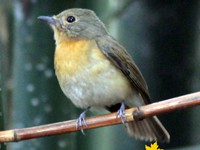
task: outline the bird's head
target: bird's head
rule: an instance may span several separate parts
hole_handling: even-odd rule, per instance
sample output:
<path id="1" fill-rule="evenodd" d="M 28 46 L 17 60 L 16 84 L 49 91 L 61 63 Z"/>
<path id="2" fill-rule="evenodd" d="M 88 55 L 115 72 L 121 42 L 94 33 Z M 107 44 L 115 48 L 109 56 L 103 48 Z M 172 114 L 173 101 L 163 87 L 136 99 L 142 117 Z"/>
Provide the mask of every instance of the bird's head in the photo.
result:
<path id="1" fill-rule="evenodd" d="M 71 39 L 69 38 L 76 39 L 94 39 L 107 34 L 107 32 L 103 23 L 102 22 L 96 15 L 93 11 L 86 9 L 75 8 L 73 9 L 69 9 L 64 11 L 57 15 L 51 16 L 53 17 L 45 16 L 39 16 L 38 19 L 47 23 L 51 26 L 54 32 L 54 37 L 56 41 L 56 43 L 60 41 L 62 39 Z"/>

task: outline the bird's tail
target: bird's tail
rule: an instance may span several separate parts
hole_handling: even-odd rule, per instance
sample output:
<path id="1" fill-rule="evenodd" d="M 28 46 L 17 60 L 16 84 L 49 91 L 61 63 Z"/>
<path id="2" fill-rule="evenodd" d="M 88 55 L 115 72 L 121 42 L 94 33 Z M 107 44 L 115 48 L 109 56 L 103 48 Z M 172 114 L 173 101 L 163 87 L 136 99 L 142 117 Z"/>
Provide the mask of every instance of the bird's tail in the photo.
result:
<path id="1" fill-rule="evenodd" d="M 129 134 L 137 139 L 148 141 L 154 141 L 165 142 L 169 142 L 170 138 L 170 136 L 169 134 L 157 117 L 153 116 L 155 117 L 149 118 L 147 118 L 143 120 L 139 121 L 134 121 L 126 123 L 127 129 Z"/>

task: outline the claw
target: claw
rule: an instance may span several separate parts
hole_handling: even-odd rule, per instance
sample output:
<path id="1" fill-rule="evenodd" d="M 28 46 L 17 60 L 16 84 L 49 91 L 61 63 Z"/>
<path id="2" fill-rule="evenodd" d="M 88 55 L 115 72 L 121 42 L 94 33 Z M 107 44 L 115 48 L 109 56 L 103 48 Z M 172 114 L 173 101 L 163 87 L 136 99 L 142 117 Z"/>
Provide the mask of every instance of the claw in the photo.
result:
<path id="1" fill-rule="evenodd" d="M 120 108 L 117 112 L 117 118 L 119 116 L 120 117 L 123 124 L 125 124 L 126 117 L 125 112 L 125 105 L 123 101 L 121 104 L 121 107 Z"/>
<path id="2" fill-rule="evenodd" d="M 86 113 L 88 110 L 89 109 L 86 110 L 80 114 L 80 115 L 76 122 L 76 127 L 77 129 L 80 128 L 83 135 L 85 135 L 85 133 L 83 129 L 83 125 L 84 126 L 88 127 L 87 123 L 85 119 L 86 117 Z"/>

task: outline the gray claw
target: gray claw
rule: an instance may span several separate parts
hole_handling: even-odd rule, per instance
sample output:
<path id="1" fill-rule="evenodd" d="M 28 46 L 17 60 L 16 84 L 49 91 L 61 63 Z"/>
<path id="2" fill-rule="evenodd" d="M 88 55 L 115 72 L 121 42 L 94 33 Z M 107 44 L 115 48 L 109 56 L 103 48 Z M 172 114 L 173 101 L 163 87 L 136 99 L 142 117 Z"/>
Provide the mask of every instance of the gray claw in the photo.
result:
<path id="1" fill-rule="evenodd" d="M 80 128 L 83 135 L 85 135 L 85 133 L 83 129 L 84 124 L 87 128 L 88 127 L 87 123 L 85 119 L 86 117 L 86 113 L 85 115 L 86 111 L 85 111 L 83 112 L 82 112 L 76 122 L 76 127 L 77 129 Z"/>
<path id="2" fill-rule="evenodd" d="M 120 108 L 117 112 L 117 118 L 119 116 L 120 117 L 123 124 L 125 124 L 126 117 L 125 112 L 125 106 L 123 101 L 121 104 L 121 107 Z"/>

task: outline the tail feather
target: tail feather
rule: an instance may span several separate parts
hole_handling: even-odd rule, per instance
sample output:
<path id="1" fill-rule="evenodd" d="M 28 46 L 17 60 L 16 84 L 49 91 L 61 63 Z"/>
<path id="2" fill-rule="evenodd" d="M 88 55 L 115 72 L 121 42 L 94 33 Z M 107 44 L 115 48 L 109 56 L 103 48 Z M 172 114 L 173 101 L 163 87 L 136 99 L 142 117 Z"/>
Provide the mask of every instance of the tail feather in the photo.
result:
<path id="1" fill-rule="evenodd" d="M 148 118 L 141 121 L 135 121 L 127 123 L 126 122 L 128 133 L 132 136 L 133 136 L 137 139 L 148 141 L 154 141 L 165 142 L 169 142 L 170 138 L 170 136 L 166 129 L 164 127 L 158 119 L 157 117 L 151 117 L 153 118 Z"/>

